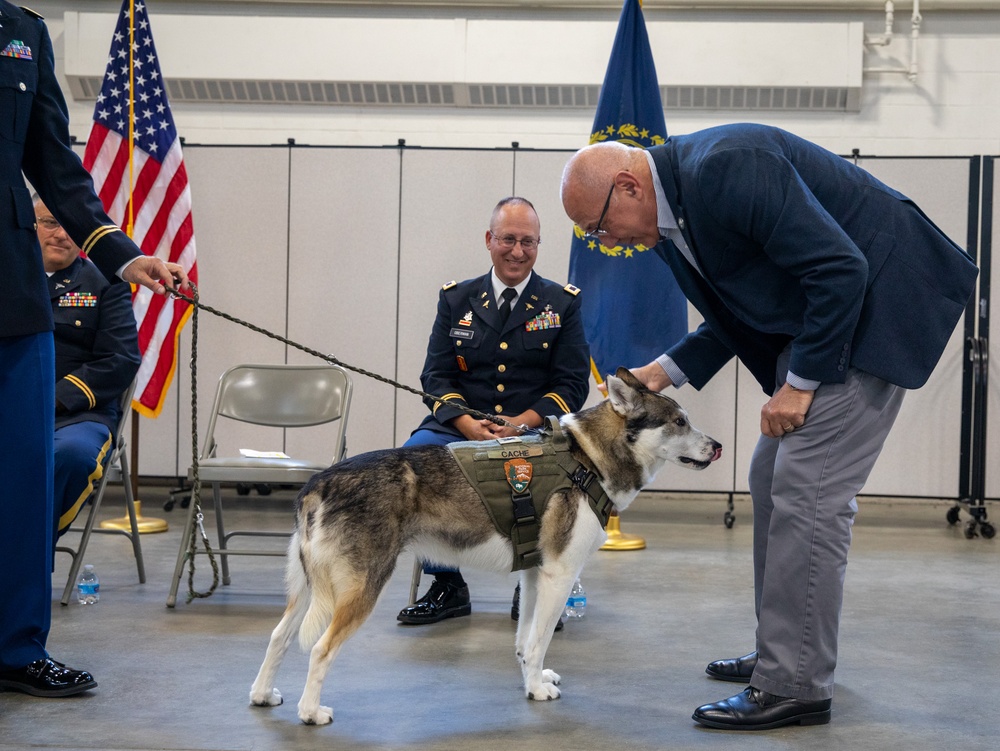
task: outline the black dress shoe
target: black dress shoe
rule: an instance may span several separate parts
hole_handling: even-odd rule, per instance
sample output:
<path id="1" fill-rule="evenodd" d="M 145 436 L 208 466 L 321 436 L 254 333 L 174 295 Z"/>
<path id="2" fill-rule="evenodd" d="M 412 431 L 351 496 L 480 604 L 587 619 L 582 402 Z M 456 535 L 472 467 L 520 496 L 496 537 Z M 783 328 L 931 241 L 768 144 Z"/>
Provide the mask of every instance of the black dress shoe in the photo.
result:
<path id="1" fill-rule="evenodd" d="M 56 698 L 71 696 L 97 687 L 97 683 L 89 672 L 74 670 L 48 657 L 33 662 L 23 668 L 0 672 L 0 690 L 18 691 L 35 696 Z"/>
<path id="2" fill-rule="evenodd" d="M 515 588 L 511 610 L 511 616 L 512 620 L 517 621 L 519 620 L 519 609 L 520 585 L 518 584 Z M 553 632 L 558 632 L 562 630 L 565 625 L 561 617 L 555 627 Z"/>
<path id="3" fill-rule="evenodd" d="M 471 615 L 471 607 L 469 590 L 467 585 L 458 586 L 449 582 L 445 582 L 435 579 L 427 593 L 413 604 L 401 610 L 397 617 L 398 621 L 406 624 L 419 625 L 436 623 L 444 619 Z"/>
<path id="4" fill-rule="evenodd" d="M 781 697 L 762 691 L 751 686 L 739 694 L 723 701 L 698 707 L 692 716 L 696 722 L 712 728 L 730 730 L 765 730 L 792 724 L 809 725 L 827 724 L 830 720 L 832 699 L 808 700 Z"/>
<path id="5" fill-rule="evenodd" d="M 759 654 L 755 651 L 741 657 L 711 662 L 706 668 L 706 673 L 712 678 L 724 681 L 748 683 L 757 664 Z"/>

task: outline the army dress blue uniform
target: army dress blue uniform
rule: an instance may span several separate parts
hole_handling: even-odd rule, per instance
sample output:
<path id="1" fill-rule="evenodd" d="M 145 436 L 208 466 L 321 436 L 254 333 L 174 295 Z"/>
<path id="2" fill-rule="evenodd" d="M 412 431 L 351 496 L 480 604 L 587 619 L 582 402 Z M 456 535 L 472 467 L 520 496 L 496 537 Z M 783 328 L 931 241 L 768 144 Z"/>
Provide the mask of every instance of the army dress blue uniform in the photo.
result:
<path id="1" fill-rule="evenodd" d="M 581 409 L 589 392 L 590 357 L 580 311 L 579 291 L 571 285 L 564 287 L 533 273 L 513 306 L 506 324 L 501 325 L 490 274 L 463 282 L 446 284 L 440 293 L 437 316 L 431 333 L 421 381 L 424 391 L 446 400 L 442 403 L 424 399 L 431 411 L 415 432 L 427 429 L 441 435 L 444 443 L 466 438 L 448 422 L 462 414 L 462 405 L 501 417 L 518 415 L 530 408 L 542 416 L 563 414 Z"/>
<path id="2" fill-rule="evenodd" d="M 141 361 L 136 324 L 131 302 L 130 288 L 123 284 L 110 284 L 91 262 L 81 257 L 65 268 L 48 277 L 54 322 L 56 392 L 54 498 L 54 510 L 56 537 L 67 529 L 101 477 L 112 447 L 120 416 L 119 398 L 133 380 Z"/>
<path id="3" fill-rule="evenodd" d="M 47 657 L 45 646 L 50 623 L 53 508 L 52 501 L 54 388 L 53 320 L 37 236 L 31 195 L 24 181 L 25 176 L 72 239 L 82 248 L 110 281 L 117 271 L 141 252 L 104 212 L 91 178 L 70 146 L 68 112 L 55 75 L 52 42 L 40 16 L 0 0 L 0 306 L 0 474 L 5 479 L 0 495 L 0 566 L 5 572 L 5 595 L 0 601 L 0 672 L 18 669 Z"/>

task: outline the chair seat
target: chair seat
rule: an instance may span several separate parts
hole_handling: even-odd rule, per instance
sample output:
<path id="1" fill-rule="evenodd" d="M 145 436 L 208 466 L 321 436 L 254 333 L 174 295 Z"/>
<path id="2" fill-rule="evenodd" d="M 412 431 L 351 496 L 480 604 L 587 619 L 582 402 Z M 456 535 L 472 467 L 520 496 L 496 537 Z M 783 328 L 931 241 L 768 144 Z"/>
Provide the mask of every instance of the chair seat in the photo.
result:
<path id="1" fill-rule="evenodd" d="M 315 473 L 326 469 L 328 465 L 293 459 L 237 457 L 222 457 L 200 460 L 199 465 L 199 477 L 204 482 L 237 482 L 287 484 L 302 484 L 308 481 Z M 192 472 L 189 468 L 189 479 L 193 479 Z"/>

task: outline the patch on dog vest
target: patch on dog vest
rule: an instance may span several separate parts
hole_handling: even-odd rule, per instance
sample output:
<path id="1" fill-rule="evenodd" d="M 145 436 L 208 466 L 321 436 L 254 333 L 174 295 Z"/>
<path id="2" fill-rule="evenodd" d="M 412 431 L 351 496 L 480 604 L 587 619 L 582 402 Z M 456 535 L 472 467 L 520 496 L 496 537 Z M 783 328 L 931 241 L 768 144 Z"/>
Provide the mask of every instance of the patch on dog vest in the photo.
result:
<path id="1" fill-rule="evenodd" d="M 573 457 L 569 447 L 569 440 L 554 417 L 548 417 L 546 433 L 512 439 L 458 442 L 447 445 L 466 478 L 479 495 L 498 533 L 510 538 L 514 549 L 512 572 L 536 566 L 541 562 L 538 540 L 540 520 L 553 493 L 578 488 L 587 494 L 590 506 L 604 528 L 614 505 L 596 480 L 596 476 Z"/>

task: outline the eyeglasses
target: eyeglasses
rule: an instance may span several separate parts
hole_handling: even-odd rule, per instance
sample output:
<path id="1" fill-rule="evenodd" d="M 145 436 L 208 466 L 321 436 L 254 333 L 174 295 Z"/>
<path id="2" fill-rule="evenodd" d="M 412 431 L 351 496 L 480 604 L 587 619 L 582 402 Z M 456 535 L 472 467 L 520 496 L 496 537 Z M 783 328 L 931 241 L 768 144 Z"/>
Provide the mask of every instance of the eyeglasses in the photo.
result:
<path id="1" fill-rule="evenodd" d="M 585 236 L 591 238 L 596 238 L 604 236 L 608 234 L 608 230 L 601 227 L 604 221 L 610 205 L 610 201 L 615 187 L 615 183 L 612 183 L 610 190 L 598 220 L 594 229 L 584 233 Z"/>
<path id="2" fill-rule="evenodd" d="M 54 231 L 60 228 L 60 223 L 52 217 L 36 217 L 37 224 L 45 229 L 49 231 Z"/>
<path id="3" fill-rule="evenodd" d="M 498 236 L 490 230 L 491 235 L 504 250 L 512 250 L 519 242 L 523 250 L 530 251 L 536 249 L 540 242 L 540 238 L 524 237 L 526 238 L 517 238 L 513 235 L 508 235 Z"/>

